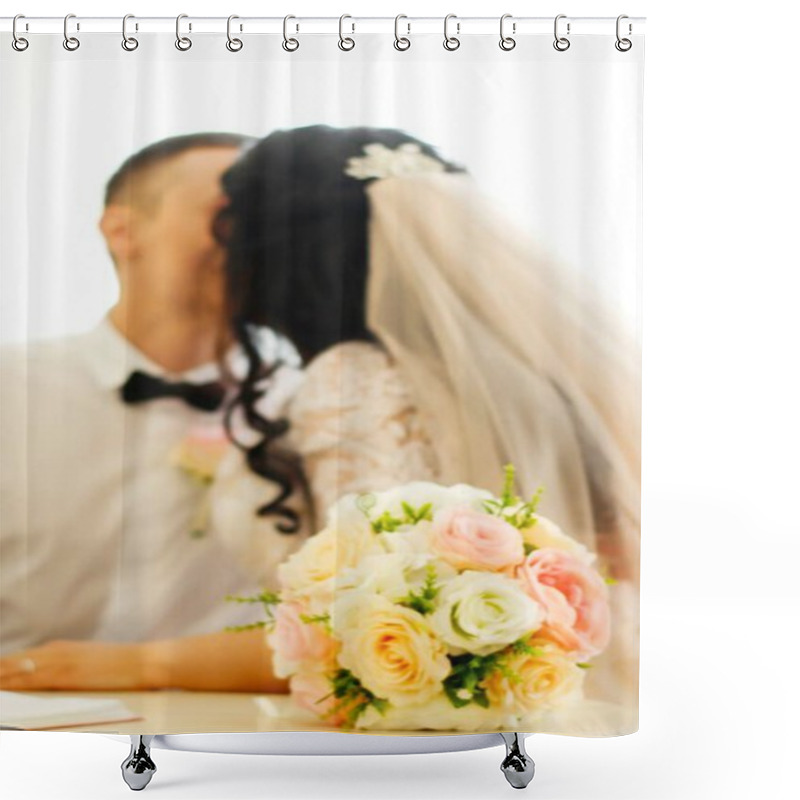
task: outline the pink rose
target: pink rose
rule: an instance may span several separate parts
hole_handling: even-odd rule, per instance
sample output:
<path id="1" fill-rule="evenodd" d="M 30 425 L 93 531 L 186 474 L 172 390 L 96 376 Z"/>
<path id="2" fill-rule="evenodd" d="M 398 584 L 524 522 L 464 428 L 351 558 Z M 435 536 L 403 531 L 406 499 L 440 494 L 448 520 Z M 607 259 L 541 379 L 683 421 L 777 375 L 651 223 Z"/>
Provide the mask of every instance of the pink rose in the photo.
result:
<path id="1" fill-rule="evenodd" d="M 339 726 L 346 720 L 345 707 L 332 714 L 333 708 L 342 700 L 333 696 L 331 682 L 324 673 L 317 671 L 308 671 L 295 674 L 290 679 L 290 689 L 291 695 L 297 704 L 322 718 L 332 726 Z"/>
<path id="2" fill-rule="evenodd" d="M 521 563 L 525 557 L 521 533 L 508 522 L 492 515 L 469 508 L 451 506 L 435 514 L 431 532 L 433 549 L 455 568 L 501 571 Z"/>
<path id="3" fill-rule="evenodd" d="M 530 553 L 522 565 L 517 568 L 516 575 L 529 595 L 544 607 L 546 615 L 541 633 L 580 659 L 586 659 L 601 652 L 608 645 L 610 634 L 610 615 L 607 585 L 599 574 L 591 567 L 562 550 L 551 548 L 541 548 Z"/>
<path id="4" fill-rule="evenodd" d="M 267 641 L 274 651 L 273 661 L 276 675 L 286 677 L 296 670 L 298 664 L 305 662 L 324 663 L 331 659 L 335 652 L 336 642 L 328 633 L 322 622 L 305 622 L 300 617 L 308 613 L 304 606 L 296 602 L 281 602 L 274 610 L 275 625 L 267 637 Z"/>

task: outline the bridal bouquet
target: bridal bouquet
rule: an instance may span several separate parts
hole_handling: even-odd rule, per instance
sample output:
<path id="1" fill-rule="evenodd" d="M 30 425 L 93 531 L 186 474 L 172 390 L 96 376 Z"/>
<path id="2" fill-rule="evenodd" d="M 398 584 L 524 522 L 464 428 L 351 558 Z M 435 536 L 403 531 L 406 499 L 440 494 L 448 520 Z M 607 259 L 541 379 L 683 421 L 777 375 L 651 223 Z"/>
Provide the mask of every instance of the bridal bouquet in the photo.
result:
<path id="1" fill-rule="evenodd" d="M 329 724 L 360 729 L 433 729 L 484 730 L 510 728 L 533 716 L 580 699 L 585 671 L 609 641 L 608 585 L 593 566 L 594 555 L 536 511 L 539 495 L 526 502 L 513 494 L 513 470 L 509 467 L 502 497 L 464 484 L 447 487 L 425 482 L 412 483 L 379 493 L 344 496 L 329 512 L 326 527 L 279 567 L 280 592 L 261 596 L 268 610 L 267 630 L 277 676 L 288 678 L 294 701 Z"/>

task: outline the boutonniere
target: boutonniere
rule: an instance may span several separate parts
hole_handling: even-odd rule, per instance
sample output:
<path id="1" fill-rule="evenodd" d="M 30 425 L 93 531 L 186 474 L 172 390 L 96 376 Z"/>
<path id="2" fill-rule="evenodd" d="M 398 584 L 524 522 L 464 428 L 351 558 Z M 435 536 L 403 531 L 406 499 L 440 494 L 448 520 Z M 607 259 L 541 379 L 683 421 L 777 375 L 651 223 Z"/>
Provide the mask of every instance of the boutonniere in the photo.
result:
<path id="1" fill-rule="evenodd" d="M 201 428 L 191 431 L 170 452 L 170 462 L 184 472 L 188 478 L 202 486 L 204 490 L 201 501 L 192 519 L 190 531 L 191 538 L 200 538 L 206 535 L 210 512 L 210 502 L 211 488 L 216 477 L 219 465 L 232 443 L 221 426 L 213 428 Z"/>

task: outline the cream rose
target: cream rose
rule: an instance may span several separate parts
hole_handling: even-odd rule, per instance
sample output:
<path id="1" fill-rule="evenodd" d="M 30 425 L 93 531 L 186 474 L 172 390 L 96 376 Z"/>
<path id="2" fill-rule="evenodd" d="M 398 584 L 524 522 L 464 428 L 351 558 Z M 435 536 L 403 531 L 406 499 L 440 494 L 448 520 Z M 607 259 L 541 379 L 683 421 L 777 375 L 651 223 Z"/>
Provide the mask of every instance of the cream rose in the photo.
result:
<path id="1" fill-rule="evenodd" d="M 487 572 L 465 571 L 453 579 L 443 587 L 437 599 L 437 607 L 431 616 L 431 623 L 435 630 L 449 646 L 449 652 L 456 655 L 467 651 L 477 655 L 486 655 L 538 630 L 544 618 L 544 612 L 541 606 L 526 594 L 518 582 L 502 574 Z"/>
<path id="2" fill-rule="evenodd" d="M 425 703 L 442 690 L 442 682 L 451 669 L 443 644 L 436 638 L 425 617 L 412 609 L 395 605 L 382 596 L 356 591 L 336 606 L 342 613 L 334 613 L 334 634 L 342 639 L 342 646 L 338 659 L 341 666 L 352 671 L 367 690 L 397 706 Z M 341 621 L 347 627 L 341 628 Z"/>
<path id="3" fill-rule="evenodd" d="M 524 542 L 536 548 L 553 548 L 562 550 L 577 558 L 585 564 L 592 564 L 597 557 L 583 545 L 563 532 L 557 524 L 545 517 L 537 515 L 535 524 L 521 531 Z"/>
<path id="4" fill-rule="evenodd" d="M 278 566 L 277 570 L 283 601 L 298 600 L 306 603 L 311 613 L 326 613 L 334 599 L 334 586 L 337 563 L 337 536 L 335 530 L 327 528 L 319 533 L 309 538 L 302 548 Z"/>
<path id="5" fill-rule="evenodd" d="M 337 572 L 356 566 L 373 545 L 375 538 L 368 521 L 354 503 L 354 494 L 344 498 L 332 508 L 328 516 L 328 527 L 308 539 L 301 549 L 292 555 L 278 567 L 278 575 L 284 600 L 298 600 L 307 604 L 311 614 L 327 613 L 334 599 Z"/>
<path id="6" fill-rule="evenodd" d="M 537 650 L 536 654 L 519 654 L 510 656 L 506 663 L 510 671 L 518 677 L 516 681 L 503 672 L 495 671 L 482 683 L 493 706 L 504 708 L 520 713 L 525 713 L 548 709 L 573 701 L 581 696 L 584 673 L 567 655 L 551 642 L 534 638 L 528 643 Z"/>

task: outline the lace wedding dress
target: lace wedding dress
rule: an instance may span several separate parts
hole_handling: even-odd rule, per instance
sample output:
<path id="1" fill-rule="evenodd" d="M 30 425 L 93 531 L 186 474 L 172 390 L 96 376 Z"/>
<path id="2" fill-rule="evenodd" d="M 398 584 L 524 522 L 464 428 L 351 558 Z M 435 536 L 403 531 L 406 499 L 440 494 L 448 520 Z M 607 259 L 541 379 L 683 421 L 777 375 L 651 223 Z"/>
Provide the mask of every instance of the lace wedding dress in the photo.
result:
<path id="1" fill-rule="evenodd" d="M 346 493 L 378 491 L 412 481 L 439 481 L 440 474 L 435 453 L 430 441 L 428 428 L 413 400 L 409 386 L 387 352 L 380 345 L 364 342 L 346 342 L 333 347 L 318 356 L 307 367 L 302 385 L 288 406 L 289 430 L 288 445 L 301 455 L 318 520 L 323 520 L 327 509 Z"/>

